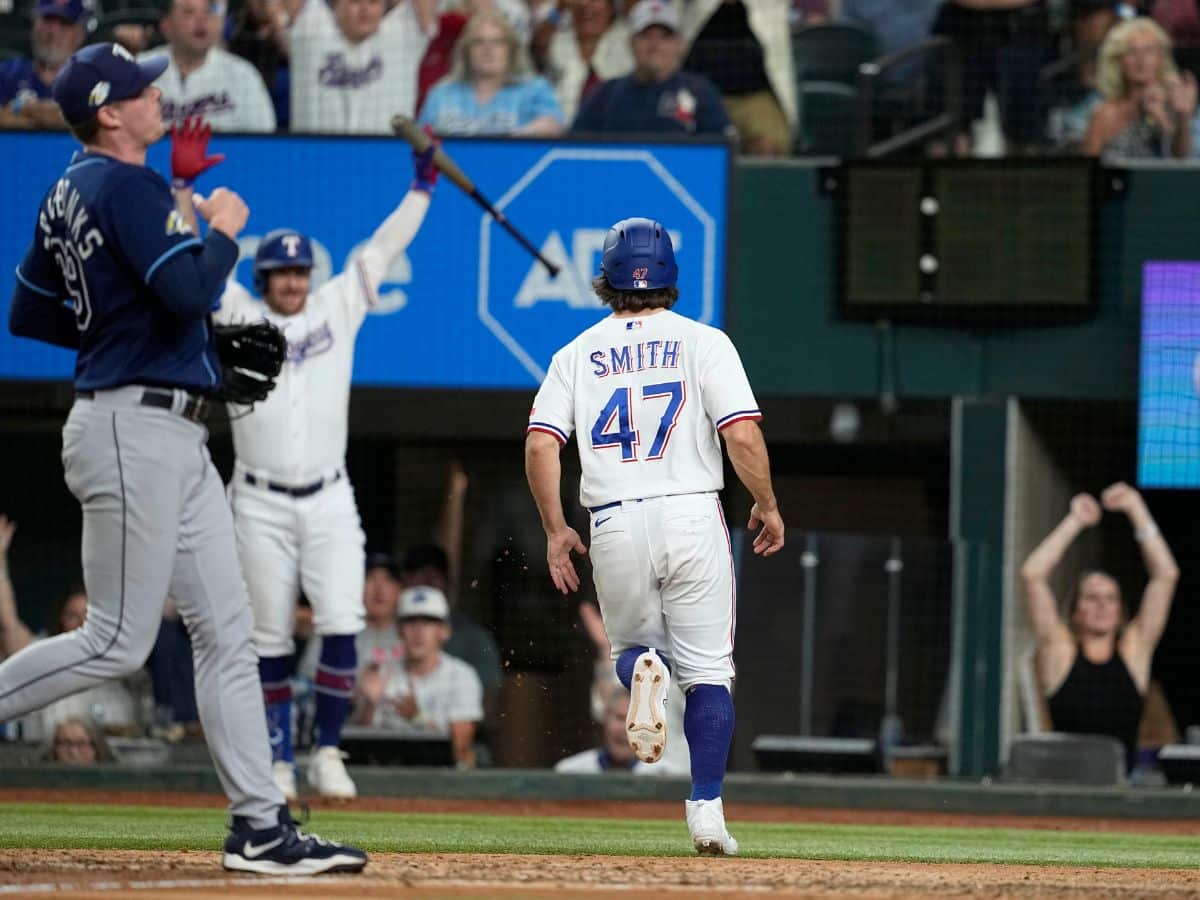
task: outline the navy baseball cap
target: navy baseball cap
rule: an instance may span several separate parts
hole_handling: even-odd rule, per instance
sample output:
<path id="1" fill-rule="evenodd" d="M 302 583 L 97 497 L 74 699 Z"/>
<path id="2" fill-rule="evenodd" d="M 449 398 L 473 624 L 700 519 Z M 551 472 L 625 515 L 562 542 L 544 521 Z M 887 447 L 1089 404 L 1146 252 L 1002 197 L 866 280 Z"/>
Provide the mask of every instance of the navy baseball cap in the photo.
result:
<path id="1" fill-rule="evenodd" d="M 139 63 L 123 46 L 112 43 L 99 43 L 85 47 L 73 54 L 55 78 L 52 87 L 52 94 L 67 122 L 72 125 L 78 125 L 94 117 L 101 105 L 137 96 L 163 73 L 168 64 L 168 56 L 158 55 Z"/>
<path id="2" fill-rule="evenodd" d="M 72 24 L 84 20 L 85 25 L 89 25 L 94 17 L 94 0 L 38 0 L 34 10 L 34 15 L 38 17 L 55 17 Z"/>
<path id="3" fill-rule="evenodd" d="M 372 552 L 367 554 L 365 568 L 367 572 L 377 568 L 382 568 L 389 572 L 393 578 L 400 579 L 400 573 L 399 566 L 395 558 L 392 554 L 385 552 Z"/>

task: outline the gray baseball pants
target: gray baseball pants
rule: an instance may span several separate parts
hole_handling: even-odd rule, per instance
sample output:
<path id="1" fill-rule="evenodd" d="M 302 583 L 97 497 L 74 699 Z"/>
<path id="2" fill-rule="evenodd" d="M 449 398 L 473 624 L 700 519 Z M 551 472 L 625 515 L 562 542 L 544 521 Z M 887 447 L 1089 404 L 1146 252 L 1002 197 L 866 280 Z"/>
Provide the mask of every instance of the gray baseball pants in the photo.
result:
<path id="1" fill-rule="evenodd" d="M 207 429 L 172 411 L 139 405 L 144 388 L 129 386 L 95 393 L 93 400 L 76 399 L 63 431 L 63 459 L 66 483 L 83 507 L 82 563 L 89 608 L 84 625 L 75 631 L 35 642 L 0 665 L 0 720 L 14 719 L 62 697 L 141 668 L 154 645 L 167 595 L 172 597 L 188 629 L 193 647 L 197 704 L 204 735 L 233 814 L 247 817 L 254 828 L 273 827 L 284 799 L 271 778 L 271 760 L 257 660 L 252 644 L 253 621 L 236 551 L 231 511 L 206 445 Z M 181 409 L 187 395 L 176 390 L 174 409 Z"/>

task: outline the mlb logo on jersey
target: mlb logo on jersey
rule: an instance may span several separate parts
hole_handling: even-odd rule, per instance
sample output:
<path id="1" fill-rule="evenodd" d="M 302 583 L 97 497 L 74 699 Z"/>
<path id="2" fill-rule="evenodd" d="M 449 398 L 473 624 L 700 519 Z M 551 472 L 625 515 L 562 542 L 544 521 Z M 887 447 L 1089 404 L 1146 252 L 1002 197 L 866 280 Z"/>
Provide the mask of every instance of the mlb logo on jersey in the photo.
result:
<path id="1" fill-rule="evenodd" d="M 637 319 L 627 321 L 625 327 L 628 332 L 636 329 L 641 329 L 643 326 L 643 320 Z"/>

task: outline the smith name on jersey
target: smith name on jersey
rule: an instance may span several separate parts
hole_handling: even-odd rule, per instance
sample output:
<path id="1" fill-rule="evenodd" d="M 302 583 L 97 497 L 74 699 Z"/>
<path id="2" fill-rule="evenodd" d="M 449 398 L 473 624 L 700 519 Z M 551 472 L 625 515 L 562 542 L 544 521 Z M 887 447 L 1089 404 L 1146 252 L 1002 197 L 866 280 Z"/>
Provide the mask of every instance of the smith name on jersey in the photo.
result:
<path id="1" fill-rule="evenodd" d="M 546 432 L 565 444 L 573 432 L 578 434 L 582 471 L 580 501 L 588 509 L 615 501 L 722 490 L 725 482 L 718 430 L 739 421 L 762 418 L 735 347 L 723 332 L 669 311 L 633 318 L 606 317 L 555 354 L 531 411 L 528 430 Z"/>

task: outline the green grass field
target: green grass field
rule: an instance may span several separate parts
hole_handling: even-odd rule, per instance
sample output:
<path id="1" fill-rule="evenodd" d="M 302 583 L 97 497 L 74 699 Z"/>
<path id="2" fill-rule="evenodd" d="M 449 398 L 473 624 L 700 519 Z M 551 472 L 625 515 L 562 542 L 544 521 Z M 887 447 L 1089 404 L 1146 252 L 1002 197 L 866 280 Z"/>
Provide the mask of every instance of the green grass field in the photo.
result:
<path id="1" fill-rule="evenodd" d="M 737 822 L 729 823 L 746 856 L 869 861 L 996 863 L 1095 866 L 1200 868 L 1200 840 L 1186 836 L 1010 829 L 771 824 Z M 378 852 L 422 852 L 692 856 L 683 821 L 487 816 L 446 814 L 420 815 L 319 811 L 310 825 L 313 831 Z M 212 809 L 46 804 L 0 804 L 0 849 L 69 849 L 218 850 L 224 835 L 223 813 Z"/>

